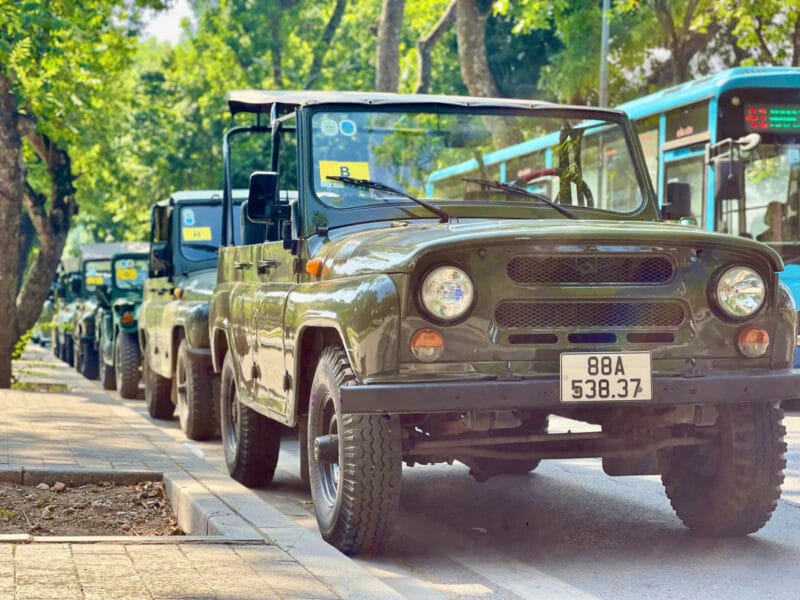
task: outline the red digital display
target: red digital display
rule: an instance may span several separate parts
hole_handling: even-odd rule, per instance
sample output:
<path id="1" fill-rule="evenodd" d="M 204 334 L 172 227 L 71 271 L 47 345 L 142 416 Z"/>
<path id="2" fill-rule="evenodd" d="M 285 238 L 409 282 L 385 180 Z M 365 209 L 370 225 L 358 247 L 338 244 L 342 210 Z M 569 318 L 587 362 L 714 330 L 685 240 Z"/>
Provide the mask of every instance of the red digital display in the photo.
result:
<path id="1" fill-rule="evenodd" d="M 745 106 L 744 117 L 746 130 L 762 132 L 783 132 L 800 131 L 800 106 L 790 105 L 750 104 Z"/>

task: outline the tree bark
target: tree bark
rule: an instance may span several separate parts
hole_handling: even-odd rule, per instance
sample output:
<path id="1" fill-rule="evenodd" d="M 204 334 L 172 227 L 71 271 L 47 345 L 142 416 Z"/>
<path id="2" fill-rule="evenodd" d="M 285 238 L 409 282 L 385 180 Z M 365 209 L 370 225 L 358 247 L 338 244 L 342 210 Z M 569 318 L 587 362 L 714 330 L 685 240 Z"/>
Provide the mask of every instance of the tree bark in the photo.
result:
<path id="1" fill-rule="evenodd" d="M 419 94 L 424 94 L 429 92 L 431 84 L 431 73 L 432 69 L 431 60 L 431 53 L 433 48 L 439 40 L 452 25 L 455 19 L 455 10 L 458 0 L 452 0 L 442 16 L 429 33 L 417 42 L 418 58 L 418 78 L 414 93 Z"/>
<path id="2" fill-rule="evenodd" d="M 16 306 L 17 338 L 34 325 L 48 294 L 64 248 L 72 217 L 77 212 L 73 197 L 75 190 L 73 185 L 75 178 L 72 172 L 70 158 L 66 150 L 61 148 L 47 136 L 36 131 L 34 122 L 29 119 L 18 120 L 19 128 L 47 166 L 51 187 L 49 196 L 50 208 L 48 213 L 46 195 L 38 193 L 26 185 L 23 191 L 23 199 L 25 207 L 39 238 L 39 252 L 17 297 Z"/>
<path id="3" fill-rule="evenodd" d="M 487 22 L 491 9 L 491 3 L 486 11 L 481 11 L 476 0 L 456 0 L 456 27 L 460 68 L 463 80 L 470 94 L 479 97 L 498 97 L 499 93 L 493 74 L 490 70 L 485 35 Z M 507 147 L 522 141 L 519 130 L 511 124 L 509 119 L 486 117 L 485 121 L 492 134 L 495 145 L 499 148 Z"/>
<path id="4" fill-rule="evenodd" d="M 3 258 L 0 262 L 0 388 L 9 388 L 11 381 L 11 354 L 18 337 L 16 314 L 16 294 L 19 283 L 18 271 L 19 259 L 19 233 L 21 217 L 24 174 L 22 163 L 22 143 L 17 127 L 17 102 L 10 78 L 0 71 L 0 224 L 0 254 Z"/>
<path id="5" fill-rule="evenodd" d="M 397 92 L 399 83 L 399 46 L 405 0 L 383 0 L 382 12 L 379 20 L 376 56 L 376 80 L 375 87 L 378 92 Z"/>

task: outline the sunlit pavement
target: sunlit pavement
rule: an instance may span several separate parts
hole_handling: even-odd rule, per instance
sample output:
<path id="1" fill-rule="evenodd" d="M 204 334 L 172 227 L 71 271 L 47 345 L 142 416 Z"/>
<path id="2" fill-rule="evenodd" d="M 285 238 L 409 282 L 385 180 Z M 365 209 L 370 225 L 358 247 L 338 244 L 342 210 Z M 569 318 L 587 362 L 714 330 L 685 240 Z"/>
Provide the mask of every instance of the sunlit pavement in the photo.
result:
<path id="1" fill-rule="evenodd" d="M 757 534 L 741 539 L 702 539 L 689 533 L 673 513 L 658 477 L 609 478 L 602 471 L 599 459 L 546 461 L 529 477 L 500 476 L 481 484 L 474 481 L 460 464 L 405 468 L 401 510 L 396 530 L 383 557 L 358 559 L 370 572 L 408 598 L 606 598 L 610 599 L 725 598 L 799 598 L 800 570 L 800 412 L 787 413 L 788 468 L 783 497 L 771 521 Z M 283 438 L 281 458 L 273 487 L 257 494 L 314 535 L 318 535 L 309 495 L 299 478 L 297 443 L 290 434 Z M 173 440 L 220 469 L 225 468 L 219 442 L 187 442 L 176 421 L 161 423 L 165 433 Z M 584 425 L 553 418 L 552 427 L 578 429 Z M 124 401 L 125 406 L 145 415 L 142 401 Z"/>

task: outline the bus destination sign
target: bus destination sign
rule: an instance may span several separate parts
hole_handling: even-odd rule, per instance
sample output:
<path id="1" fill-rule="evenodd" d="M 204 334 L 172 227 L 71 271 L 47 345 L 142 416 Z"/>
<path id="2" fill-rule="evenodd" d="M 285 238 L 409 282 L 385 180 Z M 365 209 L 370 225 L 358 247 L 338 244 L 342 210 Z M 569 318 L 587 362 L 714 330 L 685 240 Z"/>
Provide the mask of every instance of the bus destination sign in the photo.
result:
<path id="1" fill-rule="evenodd" d="M 800 131 L 800 106 L 786 105 L 756 104 L 751 104 L 745 106 L 745 126 L 747 130 L 752 131 L 778 132 L 795 131 Z"/>

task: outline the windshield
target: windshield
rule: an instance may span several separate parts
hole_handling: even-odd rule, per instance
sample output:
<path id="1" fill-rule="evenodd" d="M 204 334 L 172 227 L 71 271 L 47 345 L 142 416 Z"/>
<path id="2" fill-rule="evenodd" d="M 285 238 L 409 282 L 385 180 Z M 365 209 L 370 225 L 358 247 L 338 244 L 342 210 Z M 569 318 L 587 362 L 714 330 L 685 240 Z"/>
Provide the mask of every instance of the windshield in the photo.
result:
<path id="1" fill-rule="evenodd" d="M 222 204 L 198 205 L 182 206 L 179 211 L 180 227 L 180 253 L 187 259 L 191 261 L 202 261 L 216 258 L 218 248 L 221 242 L 222 222 Z M 240 226 L 240 204 L 233 204 L 233 222 L 234 244 L 239 244 L 241 239 Z"/>
<path id="2" fill-rule="evenodd" d="M 111 260 L 98 260 L 84 263 L 84 285 L 86 292 L 90 293 L 95 291 L 98 285 L 109 285 L 111 277 Z"/>
<path id="3" fill-rule="evenodd" d="M 113 286 L 117 289 L 123 291 L 138 291 L 143 289 L 144 282 L 148 274 L 148 261 L 147 257 L 139 258 L 127 257 L 113 261 Z"/>
<path id="4" fill-rule="evenodd" d="M 720 231 L 753 238 L 771 245 L 787 260 L 800 260 L 800 209 L 797 204 L 800 197 L 800 146 L 790 146 L 771 144 L 761 144 L 745 155 L 745 191 L 743 199 L 723 200 L 720 209 Z"/>
<path id="5" fill-rule="evenodd" d="M 506 112 L 432 112 L 414 108 L 403 112 L 363 110 L 317 112 L 312 118 L 312 149 L 315 193 L 322 202 L 334 208 L 362 207 L 386 202 L 406 204 L 410 201 L 387 192 L 327 179 L 332 176 L 369 180 L 398 188 L 420 199 L 431 199 L 444 208 L 466 202 L 543 204 L 540 199 L 513 194 L 477 181 L 515 183 L 560 204 L 628 214 L 639 208 L 646 197 L 622 127 L 617 123 L 594 120 L 586 122 L 565 111 Z M 561 218 L 558 212 L 549 209 L 547 214 Z"/>

